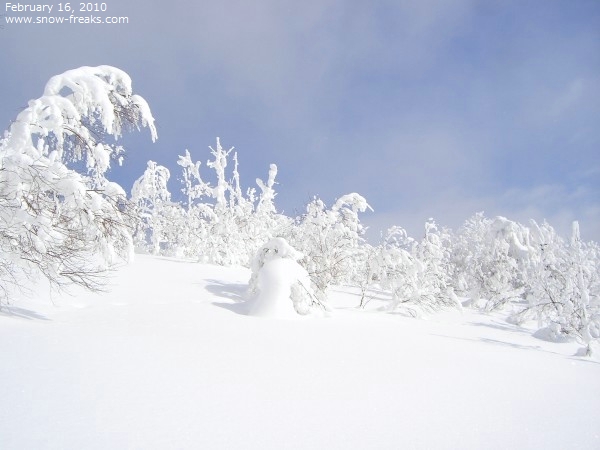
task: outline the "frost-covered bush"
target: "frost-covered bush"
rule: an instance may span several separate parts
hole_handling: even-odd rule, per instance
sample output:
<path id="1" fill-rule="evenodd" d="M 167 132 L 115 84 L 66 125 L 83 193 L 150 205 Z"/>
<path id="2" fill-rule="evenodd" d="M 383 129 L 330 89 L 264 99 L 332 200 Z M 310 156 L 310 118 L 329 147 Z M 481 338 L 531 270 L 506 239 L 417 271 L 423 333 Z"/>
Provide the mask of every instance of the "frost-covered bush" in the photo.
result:
<path id="1" fill-rule="evenodd" d="M 228 165 L 228 157 L 234 148 L 225 151 L 217 137 L 217 146 L 210 148 L 213 159 L 207 162 L 207 166 L 215 171 L 216 181 L 214 186 L 207 185 L 200 190 L 210 192 L 210 197 L 200 199 L 198 204 L 203 206 L 194 226 L 205 238 L 198 242 L 197 256 L 200 260 L 217 264 L 249 266 L 254 255 L 263 243 L 279 233 L 280 229 L 288 225 L 291 220 L 277 213 L 273 202 L 276 195 L 274 189 L 277 167 L 274 163 L 270 165 L 267 183 L 257 178 L 256 182 L 261 192 L 257 195 L 255 188 L 248 188 L 244 194 L 241 185 L 237 154 L 233 153 L 233 168 L 230 181 L 226 180 L 226 169 Z M 213 214 L 209 215 L 203 212 L 211 207 Z"/>
<path id="2" fill-rule="evenodd" d="M 414 240 L 408 237 L 405 230 L 396 226 L 388 230 L 382 242 L 377 248 L 373 256 L 374 260 L 372 264 L 375 268 L 376 279 L 380 287 L 391 294 L 392 302 L 388 309 L 393 310 L 402 308 L 416 317 L 419 312 L 412 300 L 417 298 L 416 294 L 419 289 L 419 271 L 423 269 L 422 265 L 412 256 L 411 252 Z"/>
<path id="3" fill-rule="evenodd" d="M 128 258 L 132 250 L 131 234 L 128 225 L 130 212 L 124 191 L 120 186 L 107 180 L 105 175 L 113 160 L 121 162 L 123 148 L 112 142 L 128 129 L 149 127 L 153 140 L 157 138 L 154 121 L 147 103 L 139 96 L 132 93 L 131 80 L 125 72 L 110 66 L 77 68 L 51 78 L 45 88 L 43 96 L 30 102 L 11 125 L 0 144 L 0 279 L 2 286 L 41 274 L 57 287 L 75 283 L 94 290 L 100 287 L 104 272 L 120 260 Z"/>
<path id="4" fill-rule="evenodd" d="M 574 222 L 570 241 L 563 240 L 547 222 L 540 225 L 531 220 L 530 228 L 499 216 L 490 220 L 479 213 L 466 222 L 453 243 L 453 280 L 457 291 L 470 297 L 472 304 L 489 311 L 511 305 L 510 322 L 522 323 L 532 319 L 537 320 L 539 331 L 537 335 L 552 340 L 576 339 L 584 345 L 584 353 L 591 354 L 592 343 L 600 339 L 600 268 L 598 264 L 600 253 L 597 243 L 581 241 L 578 223 Z"/>
<path id="5" fill-rule="evenodd" d="M 321 199 L 316 198 L 307 205 L 305 214 L 296 219 L 294 226 L 290 228 L 287 236 L 295 247 L 305 254 L 301 262 L 308 272 L 315 285 L 318 297 L 324 300 L 329 286 L 337 284 L 351 284 L 354 276 L 358 269 L 356 264 L 361 255 L 365 229 L 359 220 L 358 213 L 371 209 L 364 198 L 355 192 L 340 197 L 329 210 Z"/>
<path id="6" fill-rule="evenodd" d="M 249 283 L 248 294 L 250 298 L 250 314 L 262 316 L 290 316 L 291 313 L 304 315 L 327 310 L 327 306 L 314 295 L 309 273 L 297 262 L 304 256 L 288 244 L 284 238 L 273 238 L 260 248 L 259 252 L 255 256 L 251 264 L 252 274 Z"/>
<path id="7" fill-rule="evenodd" d="M 138 246 L 156 255 L 161 252 L 161 242 L 168 242 L 165 236 L 170 230 L 177 228 L 177 222 L 169 219 L 173 219 L 169 213 L 174 213 L 169 207 L 171 195 L 167 186 L 170 175 L 169 170 L 153 161 L 148 161 L 146 170 L 142 176 L 135 181 L 131 193 L 131 202 L 136 206 L 137 222 L 134 238 Z"/>
<path id="8" fill-rule="evenodd" d="M 138 249 L 155 253 L 183 256 L 207 263 L 249 266 L 251 259 L 261 245 L 270 238 L 281 233 L 292 221 L 277 212 L 274 204 L 277 167 L 274 163 L 270 165 L 267 182 L 256 179 L 260 194 L 252 187 L 244 193 L 241 186 L 237 155 L 233 153 L 233 169 L 229 181 L 227 170 L 233 149 L 224 150 L 218 137 L 216 147 L 210 147 L 212 158 L 205 165 L 213 170 L 216 179 L 213 184 L 203 180 L 200 174 L 201 163 L 193 161 L 188 150 L 177 162 L 182 169 L 182 193 L 185 199 L 185 206 L 172 202 L 167 186 L 170 174 L 167 169 L 149 161 L 147 171 L 136 183 L 132 192 L 132 201 L 137 205 L 140 217 L 136 234 L 136 245 Z"/>
<path id="9" fill-rule="evenodd" d="M 392 311 L 403 311 L 415 316 L 434 312 L 444 308 L 461 307 L 450 283 L 449 254 L 449 235 L 444 231 L 440 232 L 434 222 L 430 220 L 425 225 L 425 234 L 423 240 L 419 242 L 409 238 L 405 230 L 399 227 L 393 227 L 389 229 L 382 243 L 376 249 L 372 266 L 376 267 L 376 278 L 380 286 L 391 293 L 392 300 L 387 310 Z"/>
<path id="10" fill-rule="evenodd" d="M 360 300 L 357 308 L 364 308 L 369 301 L 374 297 L 373 288 L 379 282 L 378 264 L 377 260 L 378 248 L 367 243 L 362 244 L 364 245 L 359 246 L 354 255 L 354 263 L 352 266 L 352 273 L 350 277 L 349 285 L 359 289 L 360 293 Z"/>
<path id="11" fill-rule="evenodd" d="M 453 264 L 451 258 L 452 236 L 449 230 L 437 226 L 433 219 L 429 219 L 425 224 L 424 236 L 422 240 L 413 244 L 413 254 L 422 266 L 419 283 L 421 287 L 419 301 L 424 310 L 434 311 L 442 308 L 461 307 L 453 288 L 451 275 L 453 271 Z"/>
<path id="12" fill-rule="evenodd" d="M 529 242 L 529 230 L 521 225 L 503 217 L 487 218 L 482 213 L 478 213 L 465 222 L 454 241 L 453 262 L 453 278 L 455 291 L 468 297 L 473 306 L 489 311 L 501 308 L 511 302 L 518 301 L 523 298 L 526 284 L 526 269 L 531 253 Z"/>
<path id="13" fill-rule="evenodd" d="M 537 319 L 539 329 L 544 330 L 547 339 L 560 340 L 571 337 L 577 340 L 585 347 L 583 353 L 588 355 L 592 353 L 592 343 L 600 340 L 600 268 L 598 264 L 600 256 L 600 249 L 596 243 L 586 243 L 581 241 L 578 222 L 574 222 L 570 241 L 566 242 L 558 236 L 552 227 L 546 223 L 539 225 L 532 220 L 531 245 L 536 251 L 528 272 L 527 297 L 527 305 L 513 315 L 512 319 L 518 323 L 530 319 Z"/>

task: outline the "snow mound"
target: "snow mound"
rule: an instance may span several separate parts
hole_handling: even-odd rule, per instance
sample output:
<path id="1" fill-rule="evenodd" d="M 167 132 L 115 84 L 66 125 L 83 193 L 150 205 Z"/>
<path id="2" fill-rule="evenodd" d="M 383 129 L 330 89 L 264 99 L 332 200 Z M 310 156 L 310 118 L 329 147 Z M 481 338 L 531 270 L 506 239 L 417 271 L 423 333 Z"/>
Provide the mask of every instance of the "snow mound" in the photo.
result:
<path id="1" fill-rule="evenodd" d="M 252 262 L 252 274 L 249 284 L 248 292 L 250 296 L 248 304 L 248 311 L 249 315 L 269 317 L 295 318 L 298 314 L 305 315 L 324 310 L 323 306 L 316 298 L 311 287 L 311 280 L 309 274 L 298 262 L 304 255 L 296 250 L 283 238 L 273 238 L 262 246 Z"/>
<path id="2" fill-rule="evenodd" d="M 134 261 L 113 274 L 109 291 L 99 296 L 79 289 L 50 297 L 45 286 L 29 298 L 15 298 L 13 304 L 0 310 L 0 446 L 1 450 L 211 449 L 280 450 L 320 449 L 501 450 L 598 450 L 600 446 L 598 395 L 600 391 L 600 366 L 597 359 L 572 358 L 579 343 L 551 343 L 533 338 L 528 332 L 504 325 L 503 314 L 448 310 L 433 315 L 426 321 L 378 312 L 388 299 L 376 296 L 364 309 L 356 309 L 359 290 L 337 286 L 330 291 L 329 304 L 335 313 L 329 320 L 288 320 L 260 319 L 239 314 L 240 295 L 251 273 L 246 269 L 203 264 L 170 258 L 137 255 Z M 292 271 L 284 260 L 268 264 L 261 278 L 266 282 L 271 271 Z"/>
<path id="3" fill-rule="evenodd" d="M 249 315 L 265 317 L 297 318 L 298 314 L 294 306 L 293 296 L 302 288 L 301 284 L 306 287 L 310 286 L 310 280 L 307 272 L 295 261 L 291 259 L 281 258 L 276 259 L 272 259 L 264 263 L 258 274 L 257 283 L 258 292 L 256 296 L 250 300 L 249 311 Z"/>

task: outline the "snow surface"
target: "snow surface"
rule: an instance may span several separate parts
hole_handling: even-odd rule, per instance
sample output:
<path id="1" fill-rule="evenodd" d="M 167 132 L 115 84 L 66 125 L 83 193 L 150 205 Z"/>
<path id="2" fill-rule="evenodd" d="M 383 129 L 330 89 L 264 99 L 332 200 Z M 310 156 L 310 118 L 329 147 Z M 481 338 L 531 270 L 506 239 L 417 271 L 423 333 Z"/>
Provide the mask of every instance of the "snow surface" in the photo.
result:
<path id="1" fill-rule="evenodd" d="M 327 318 L 302 317 L 294 320 L 251 317 L 243 313 L 249 271 L 138 255 L 135 262 L 115 274 L 109 294 L 42 295 L 14 301 L 9 312 L 0 313 L 0 448 L 4 450 L 29 449 L 447 449 L 600 449 L 600 365 L 597 359 L 574 358 L 578 343 L 548 343 L 491 315 L 481 315 L 471 311 L 442 313 L 422 321 L 376 310 L 383 303 L 372 299 L 366 312 L 354 309 L 360 298 L 346 288 L 331 292 L 332 314 Z"/>

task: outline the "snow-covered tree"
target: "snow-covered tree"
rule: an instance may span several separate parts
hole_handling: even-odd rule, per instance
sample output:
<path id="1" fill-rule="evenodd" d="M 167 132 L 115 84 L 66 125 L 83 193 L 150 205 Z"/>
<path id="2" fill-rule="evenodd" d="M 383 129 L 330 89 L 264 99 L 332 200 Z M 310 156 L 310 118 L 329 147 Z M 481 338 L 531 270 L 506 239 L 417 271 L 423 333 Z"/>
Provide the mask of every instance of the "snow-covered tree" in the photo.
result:
<path id="1" fill-rule="evenodd" d="M 388 310 L 402 309 L 414 316 L 420 315 L 419 311 L 411 301 L 414 297 L 414 292 L 419 290 L 418 273 L 422 268 L 418 261 L 412 256 L 411 250 L 415 240 L 409 238 L 405 230 L 398 226 L 394 226 L 387 231 L 380 245 L 376 247 L 372 264 L 375 269 L 375 279 L 382 289 L 391 294 L 392 300 Z"/>
<path id="2" fill-rule="evenodd" d="M 425 224 L 424 237 L 420 242 L 415 242 L 413 246 L 413 255 L 423 268 L 419 272 L 419 281 L 420 287 L 417 301 L 422 310 L 435 311 L 443 308 L 456 307 L 461 307 L 452 285 L 451 275 L 453 271 L 451 256 L 452 248 L 452 236 L 449 230 L 439 228 L 433 219 L 429 219 Z"/>
<path id="3" fill-rule="evenodd" d="M 526 227 L 502 217 L 491 219 L 485 217 L 481 212 L 466 221 L 460 230 L 454 244 L 455 249 L 453 257 L 455 267 L 453 277 L 456 291 L 469 296 L 473 305 L 489 311 L 501 308 L 512 301 L 519 301 L 523 296 L 525 290 L 524 269 L 528 263 L 531 250 L 528 243 L 529 231 Z"/>
<path id="4" fill-rule="evenodd" d="M 237 153 L 233 153 L 233 161 L 234 165 L 231 180 L 227 180 L 228 159 L 234 147 L 225 152 L 218 137 L 216 148 L 209 147 L 214 160 L 207 162 L 207 166 L 215 171 L 216 185 L 210 192 L 214 203 L 209 204 L 213 214 L 209 215 L 203 210 L 201 219 L 197 223 L 197 228 L 204 237 L 199 244 L 199 255 L 201 260 L 218 264 L 248 266 L 252 258 L 262 243 L 276 235 L 276 230 L 284 220 L 276 212 L 273 201 L 275 193 L 273 188 L 277 169 L 273 163 L 270 168 L 269 178 L 266 184 L 257 178 L 257 183 L 261 190 L 261 194 L 257 199 L 255 189 L 249 188 L 244 196 L 241 184 L 238 163 Z"/>
<path id="5" fill-rule="evenodd" d="M 290 229 L 290 238 L 293 244 L 297 248 L 305 255 L 302 261 L 303 266 L 307 269 L 315 286 L 317 294 L 321 299 L 325 300 L 328 287 L 334 284 L 351 283 L 356 254 L 360 252 L 360 246 L 364 241 L 363 237 L 365 230 L 357 214 L 371 208 L 363 197 L 356 193 L 352 193 L 343 196 L 336 201 L 331 209 L 327 209 L 322 200 L 316 198 L 307 205 L 305 214 L 297 219 L 294 227 Z"/>
<path id="6" fill-rule="evenodd" d="M 584 345 L 582 354 L 589 356 L 592 352 L 592 344 L 600 339 L 600 268 L 598 264 L 600 249 L 596 243 L 586 243 L 581 241 L 578 222 L 573 222 L 571 241 L 565 242 L 548 223 L 539 225 L 532 220 L 532 233 L 531 244 L 537 251 L 528 272 L 527 306 L 513 315 L 512 319 L 519 323 L 529 319 L 537 319 L 540 332 L 550 339 L 558 340 L 570 337 L 576 339 Z"/>
<path id="7" fill-rule="evenodd" d="M 213 190 L 213 197 L 216 199 L 215 210 L 224 210 L 227 206 L 226 191 L 231 190 L 224 173 L 228 163 L 228 155 L 235 149 L 232 147 L 226 151 L 221 145 L 219 136 L 217 137 L 216 148 L 209 147 L 214 158 L 213 160 L 207 162 L 207 166 L 215 171 L 217 178 L 217 183 Z"/>
<path id="8" fill-rule="evenodd" d="M 142 176 L 135 181 L 131 193 L 131 201 L 136 205 L 139 218 L 139 225 L 136 231 L 136 241 L 143 246 L 148 238 L 150 242 L 149 249 L 153 255 L 159 254 L 161 242 L 165 242 L 164 233 L 167 231 L 164 223 L 166 218 L 165 215 L 166 205 L 170 203 L 171 196 L 167 184 L 170 177 L 170 172 L 166 167 L 159 165 L 153 161 L 148 161 L 146 170 Z"/>
<path id="9" fill-rule="evenodd" d="M 189 150 L 186 149 L 184 157 L 180 155 L 177 164 L 182 167 L 183 177 L 181 180 L 185 187 L 180 191 L 186 196 L 186 210 L 189 212 L 192 208 L 197 200 L 202 198 L 202 197 L 211 195 L 212 191 L 209 184 L 203 181 L 200 175 L 201 161 L 193 162 Z"/>
<path id="10" fill-rule="evenodd" d="M 268 215 L 276 213 L 276 209 L 274 203 L 274 199 L 276 195 L 274 188 L 275 180 L 277 173 L 277 167 L 274 163 L 270 165 L 267 183 L 265 183 L 257 177 L 256 182 L 259 187 L 261 192 L 256 210 L 258 214 Z"/>
<path id="11" fill-rule="evenodd" d="M 92 289 L 99 289 L 105 271 L 123 258 L 128 259 L 132 245 L 126 217 L 128 210 L 123 189 L 115 183 L 109 182 L 105 177 L 112 160 L 121 161 L 123 150 L 115 141 L 128 129 L 149 127 L 153 140 L 157 138 L 153 118 L 145 99 L 132 93 L 131 80 L 125 72 L 110 66 L 80 68 L 52 77 L 45 87 L 43 96 L 30 102 L 11 125 L 0 144 L 0 246 L 2 250 L 0 276 L 3 282 L 42 274 L 55 286 L 61 287 L 73 283 Z"/>
<path id="12" fill-rule="evenodd" d="M 357 308 L 364 308 L 369 301 L 374 297 L 370 292 L 376 284 L 380 281 L 379 276 L 379 270 L 380 268 L 378 258 L 379 249 L 365 242 L 356 249 L 354 256 L 354 263 L 352 266 L 352 273 L 350 276 L 350 285 L 360 290 L 360 299 Z"/>
<path id="13" fill-rule="evenodd" d="M 404 229 L 396 226 L 389 229 L 382 243 L 375 250 L 374 256 L 375 278 L 380 286 L 391 293 L 392 300 L 388 308 L 389 311 L 402 311 L 414 316 L 420 316 L 425 313 L 431 313 L 444 308 L 455 307 L 461 307 L 450 284 L 449 273 L 448 241 L 449 237 L 446 231 L 439 232 L 436 223 L 431 220 L 425 223 L 425 234 L 423 240 L 419 242 L 409 237 Z"/>
<path id="14" fill-rule="evenodd" d="M 183 193 L 185 197 L 185 208 L 171 201 L 167 188 L 169 174 L 167 168 L 151 163 L 145 173 L 136 183 L 132 192 L 132 199 L 139 209 L 141 219 L 138 223 L 137 242 L 139 248 L 150 247 L 153 253 L 179 255 L 207 263 L 248 266 L 259 247 L 271 238 L 280 235 L 283 229 L 289 226 L 291 220 L 276 212 L 274 202 L 277 167 L 274 163 L 270 165 L 267 182 L 256 179 L 260 194 L 256 194 L 256 188 L 250 188 L 244 193 L 241 184 L 237 153 L 233 153 L 233 147 L 226 151 L 217 137 L 216 147 L 209 147 L 212 157 L 205 165 L 214 171 L 214 183 L 204 181 L 200 174 L 201 163 L 193 161 L 189 151 L 179 157 L 178 164 L 182 169 Z M 233 170 L 229 174 L 227 168 L 231 166 L 230 157 L 233 162 Z"/>

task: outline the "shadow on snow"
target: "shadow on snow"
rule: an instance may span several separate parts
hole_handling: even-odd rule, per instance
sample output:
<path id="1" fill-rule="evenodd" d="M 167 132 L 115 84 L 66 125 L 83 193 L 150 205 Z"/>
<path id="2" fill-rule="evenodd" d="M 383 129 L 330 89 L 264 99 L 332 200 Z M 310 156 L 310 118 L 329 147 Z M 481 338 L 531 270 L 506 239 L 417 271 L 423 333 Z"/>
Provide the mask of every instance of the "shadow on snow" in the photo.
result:
<path id="1" fill-rule="evenodd" d="M 15 317 L 30 320 L 40 320 L 49 321 L 50 319 L 45 316 L 34 311 L 23 308 L 12 306 L 2 306 L 0 309 L 0 316 Z"/>
<path id="2" fill-rule="evenodd" d="M 241 315 L 247 315 L 247 307 L 245 295 L 247 288 L 247 284 L 237 283 L 224 283 L 218 280 L 207 280 L 208 283 L 205 287 L 206 290 L 217 296 L 230 300 L 230 302 L 212 302 L 213 305 L 220 307 Z"/>

